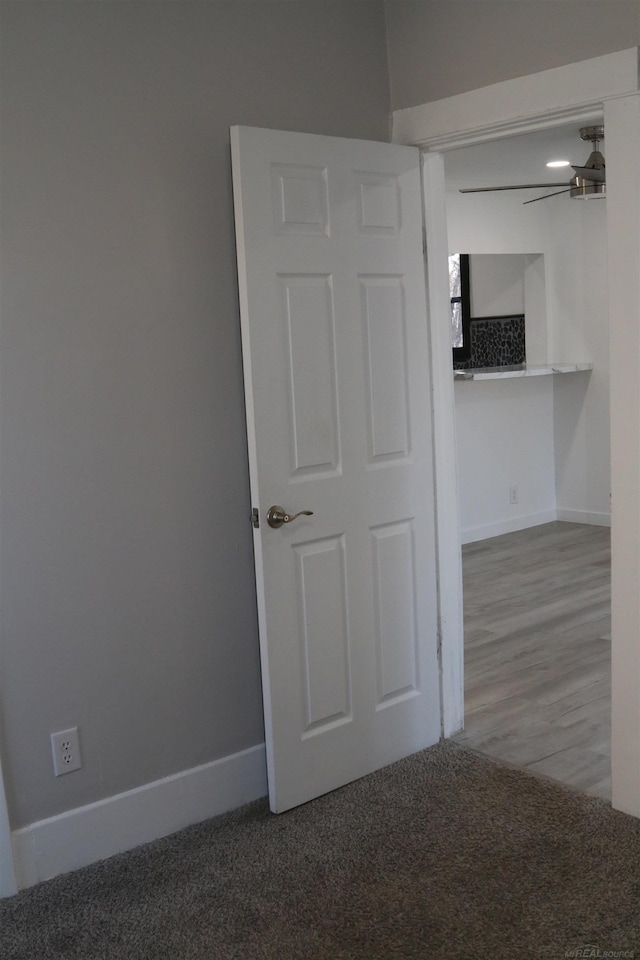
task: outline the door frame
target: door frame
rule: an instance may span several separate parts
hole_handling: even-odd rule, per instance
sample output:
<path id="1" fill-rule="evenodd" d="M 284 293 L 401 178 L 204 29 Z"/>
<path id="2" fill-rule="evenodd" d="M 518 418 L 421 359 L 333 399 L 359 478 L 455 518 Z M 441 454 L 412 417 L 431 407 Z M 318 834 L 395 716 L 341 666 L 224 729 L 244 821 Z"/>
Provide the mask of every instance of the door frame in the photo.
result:
<path id="1" fill-rule="evenodd" d="M 640 88 L 638 72 L 638 47 L 634 48 L 499 83 L 442 100 L 394 112 L 392 141 L 420 146 L 425 153 L 424 194 L 425 218 L 437 217 L 439 236 L 427 226 L 427 277 L 430 287 L 429 308 L 433 342 L 434 428 L 436 491 L 457 490 L 457 474 L 450 350 L 445 359 L 441 341 L 449 334 L 448 288 L 445 302 L 441 275 L 446 267 L 446 220 L 442 228 L 441 216 L 444 198 L 442 151 L 575 122 L 577 126 L 604 118 L 607 138 L 607 216 L 610 354 L 610 369 L 615 370 L 610 389 L 612 526 L 612 806 L 640 818 L 640 607 L 636 599 L 640 594 L 640 286 L 636 269 L 640 256 L 640 187 L 636 173 L 640 165 Z M 443 727 L 445 737 L 460 728 L 464 703 L 461 569 L 454 570 L 453 544 L 459 544 L 459 518 L 450 496 L 437 505 L 437 544 L 440 591 L 441 659 Z"/>

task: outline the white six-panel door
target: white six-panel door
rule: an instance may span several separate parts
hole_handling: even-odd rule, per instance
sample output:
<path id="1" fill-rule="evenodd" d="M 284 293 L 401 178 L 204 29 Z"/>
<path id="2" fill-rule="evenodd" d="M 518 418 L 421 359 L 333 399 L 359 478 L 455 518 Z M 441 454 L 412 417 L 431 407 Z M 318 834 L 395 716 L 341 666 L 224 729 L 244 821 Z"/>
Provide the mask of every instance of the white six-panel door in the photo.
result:
<path id="1" fill-rule="evenodd" d="M 437 741 L 440 732 L 431 417 L 419 161 L 416 148 L 250 128 L 232 128 L 232 146 L 245 385 L 252 500 L 260 519 L 254 535 L 270 801 L 275 813 L 300 804 Z M 273 529 L 266 521 L 271 505 L 282 506 L 289 516 L 306 509 L 314 512 Z"/>

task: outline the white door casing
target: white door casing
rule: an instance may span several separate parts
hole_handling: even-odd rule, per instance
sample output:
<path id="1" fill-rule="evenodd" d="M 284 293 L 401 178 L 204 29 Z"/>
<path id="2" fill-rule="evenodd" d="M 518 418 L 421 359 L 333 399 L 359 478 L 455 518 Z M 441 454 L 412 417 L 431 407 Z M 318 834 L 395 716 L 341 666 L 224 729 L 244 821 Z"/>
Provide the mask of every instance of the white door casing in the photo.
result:
<path id="1" fill-rule="evenodd" d="M 444 164 L 442 155 L 424 153 L 422 157 L 425 235 L 427 258 L 429 328 L 431 351 L 434 469 L 436 509 L 436 561 L 438 592 L 438 628 L 440 651 L 442 730 L 444 737 L 449 737 L 463 728 L 464 720 L 464 637 L 461 541 L 457 465 L 454 385 L 451 366 L 451 324 Z"/>
<path id="2" fill-rule="evenodd" d="M 231 130 L 251 488 L 261 522 L 254 535 L 269 784 L 272 809 L 279 813 L 438 741 L 440 731 L 429 356 L 422 235 L 422 207 L 418 150 L 410 147 L 238 127 Z M 265 522 L 269 506 L 281 505 L 290 515 L 306 509 L 314 512 L 274 530 Z"/>

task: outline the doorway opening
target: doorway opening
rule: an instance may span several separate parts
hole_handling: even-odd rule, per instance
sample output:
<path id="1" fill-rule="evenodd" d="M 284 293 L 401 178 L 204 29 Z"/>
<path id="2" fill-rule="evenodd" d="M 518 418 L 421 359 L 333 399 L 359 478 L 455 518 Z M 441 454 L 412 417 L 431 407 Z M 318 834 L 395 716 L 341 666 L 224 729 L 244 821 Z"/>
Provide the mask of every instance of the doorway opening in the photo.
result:
<path id="1" fill-rule="evenodd" d="M 459 189 L 507 182 L 542 183 L 545 158 L 581 147 L 575 122 L 568 125 L 466 147 L 444 153 L 448 253 L 465 252 L 470 260 L 471 317 L 525 315 L 526 362 L 520 370 L 479 370 L 468 362 L 454 385 L 464 604 L 465 730 L 454 738 L 484 753 L 609 799 L 611 794 L 610 672 L 611 668 L 608 294 L 605 264 L 607 243 L 606 200 L 578 204 L 567 194 L 525 204 L 552 191 L 544 188 L 462 194 Z"/>

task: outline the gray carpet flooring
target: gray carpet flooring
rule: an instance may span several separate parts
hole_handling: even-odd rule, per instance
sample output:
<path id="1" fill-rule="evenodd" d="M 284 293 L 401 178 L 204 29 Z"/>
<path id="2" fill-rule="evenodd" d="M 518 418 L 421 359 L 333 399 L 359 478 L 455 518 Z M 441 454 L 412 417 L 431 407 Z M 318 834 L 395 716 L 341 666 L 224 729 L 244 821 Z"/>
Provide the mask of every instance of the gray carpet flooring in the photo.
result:
<path id="1" fill-rule="evenodd" d="M 440 744 L 293 811 L 274 817 L 263 800 L 130 852 L 27 890 L 0 903 L 0 955 L 3 960 L 280 960 L 448 960 L 586 956 L 599 954 L 574 952 L 588 947 L 604 956 L 640 956 L 640 821 L 612 810 L 607 802 L 500 764 L 450 743 Z"/>

